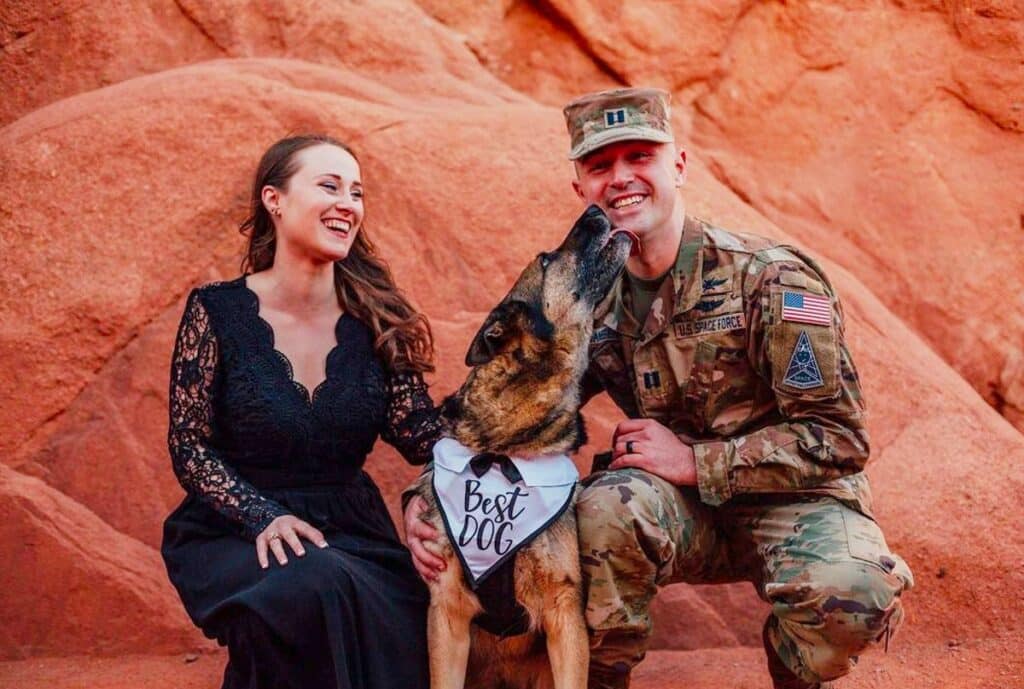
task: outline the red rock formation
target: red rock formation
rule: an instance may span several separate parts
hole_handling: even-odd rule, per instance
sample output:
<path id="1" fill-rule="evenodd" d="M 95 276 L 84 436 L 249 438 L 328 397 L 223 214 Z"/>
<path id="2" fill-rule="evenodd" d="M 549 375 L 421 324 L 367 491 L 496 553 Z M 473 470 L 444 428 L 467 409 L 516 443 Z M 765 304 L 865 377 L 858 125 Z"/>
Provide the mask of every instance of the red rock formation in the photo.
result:
<path id="1" fill-rule="evenodd" d="M 290 2 L 287 10 L 239 0 L 227 6 L 181 1 L 175 13 L 157 5 L 62 4 L 56 11 L 17 1 L 0 9 L 0 79 L 14 94 L 0 112 L 0 219 L 3 247 L 0 275 L 0 513 L 0 549 L 23 554 L 0 574 L 0 656 L 161 652 L 200 645 L 169 588 L 156 551 L 162 518 L 181 496 L 166 458 L 166 369 L 182 299 L 191 285 L 235 274 L 247 180 L 263 147 L 288 132 L 326 128 L 358 149 L 368 190 L 368 229 L 406 288 L 431 316 L 440 346 L 435 398 L 454 389 L 464 375 L 463 353 L 480 320 L 535 251 L 557 241 L 577 213 L 558 103 L 568 94 L 621 81 L 662 83 L 676 92 L 680 130 L 693 143 L 687 208 L 727 227 L 793 239 L 824 258 L 847 307 L 849 337 L 870 401 L 878 514 L 893 547 L 907 558 L 918 577 L 902 642 L 923 650 L 956 637 L 985 640 L 1024 635 L 1018 591 L 1024 589 L 1024 542 L 1016 523 L 1024 484 L 1016 468 L 1024 458 L 1024 439 L 963 380 L 1004 400 L 1004 412 L 1024 396 L 1019 304 L 1021 241 L 1017 227 L 1022 160 L 1014 69 L 1013 7 L 929 9 L 922 4 L 823 6 L 701 3 L 636 5 L 420 3 L 320 5 Z M 741 585 L 733 588 L 671 588 L 658 604 L 658 648 L 701 649 L 755 644 L 764 607 Z M 381 447 L 369 462 L 389 501 L 416 471 Z M 578 462 L 606 444 L 618 415 L 605 399 L 589 410 L 592 442 Z M 114 608 L 125 622 L 101 624 Z"/>
<path id="2" fill-rule="evenodd" d="M 121 3 L 66 0 L 50 3 L 13 0 L 0 7 L 0 77 L 7 95 L 0 104 L 0 126 L 56 100 L 163 70 L 218 58 L 276 57 L 296 59 L 327 66 L 343 66 L 356 71 L 343 88 L 360 90 L 371 80 L 400 74 L 403 85 L 427 98 L 447 98 L 461 102 L 493 102 L 522 98 L 479 67 L 473 57 L 440 25 L 411 3 L 400 0 L 379 0 L 374 3 L 318 3 L 307 0 L 282 4 L 248 0 L 231 0 L 213 3 L 190 0 Z"/>
<path id="3" fill-rule="evenodd" d="M 3 618 L 3 644 L 0 655 L 4 659 L 45 655 L 99 654 L 108 655 L 130 652 L 170 653 L 204 642 L 185 616 L 178 599 L 167 583 L 157 552 L 112 528 L 93 513 L 44 483 L 0 465 L 0 537 L 6 561 L 0 572 Z"/>

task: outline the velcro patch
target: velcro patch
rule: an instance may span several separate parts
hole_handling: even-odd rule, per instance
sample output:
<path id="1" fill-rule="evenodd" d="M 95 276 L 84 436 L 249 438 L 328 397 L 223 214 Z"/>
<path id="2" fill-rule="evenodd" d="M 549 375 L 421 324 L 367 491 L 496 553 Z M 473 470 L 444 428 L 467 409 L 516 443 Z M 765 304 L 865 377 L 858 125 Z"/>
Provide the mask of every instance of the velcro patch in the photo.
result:
<path id="1" fill-rule="evenodd" d="M 707 313 L 716 309 L 725 304 L 725 299 L 715 299 L 705 298 L 694 306 L 694 309 Z"/>
<path id="2" fill-rule="evenodd" d="M 590 340 L 591 344 L 596 344 L 615 339 L 619 336 L 618 332 L 612 328 L 605 326 L 594 331 Z"/>
<path id="3" fill-rule="evenodd" d="M 661 381 L 660 372 L 656 370 L 641 373 L 644 384 L 644 388 L 648 390 L 653 389 L 661 388 Z"/>
<path id="4" fill-rule="evenodd" d="M 827 296 L 823 296 L 800 292 L 784 291 L 782 299 L 782 320 L 828 326 L 832 321 L 832 310 L 831 301 Z"/>
<path id="5" fill-rule="evenodd" d="M 619 108 L 617 109 L 609 109 L 604 111 L 605 121 L 605 126 L 610 127 L 622 125 L 626 123 L 626 108 Z"/>
<path id="6" fill-rule="evenodd" d="M 741 311 L 733 314 L 728 314 L 691 321 L 682 321 L 673 323 L 673 328 L 676 339 L 680 339 L 713 333 L 746 328 L 745 314 Z"/>
<path id="7" fill-rule="evenodd" d="M 783 384 L 802 390 L 813 389 L 823 387 L 825 383 L 810 341 L 806 331 L 801 331 L 789 361 Z"/>

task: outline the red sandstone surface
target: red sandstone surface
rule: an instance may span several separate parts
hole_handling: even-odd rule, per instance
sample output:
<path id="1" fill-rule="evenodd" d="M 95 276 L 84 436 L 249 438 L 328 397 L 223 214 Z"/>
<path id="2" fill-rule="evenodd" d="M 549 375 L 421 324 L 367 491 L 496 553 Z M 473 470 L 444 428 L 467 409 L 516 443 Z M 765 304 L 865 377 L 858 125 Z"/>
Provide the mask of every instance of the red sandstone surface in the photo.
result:
<path id="1" fill-rule="evenodd" d="M 578 92 L 618 84 L 655 84 L 673 91 L 678 138 L 690 151 L 687 209 L 729 228 L 789 239 L 822 258 L 845 303 L 850 341 L 868 394 L 874 457 L 869 469 L 885 534 L 916 572 L 917 588 L 907 596 L 908 622 L 888 655 L 867 655 L 848 687 L 1024 687 L 1024 542 L 1019 523 L 1024 501 L 1024 306 L 1024 9 L 1019 2 L 846 1 L 841 3 L 715 2 L 339 2 L 27 2 L 12 0 L 0 11 L 0 362 L 0 549 L 0 685 L 16 687 L 217 687 L 224 658 L 190 626 L 165 576 L 157 551 L 161 520 L 180 498 L 165 449 L 167 365 L 184 296 L 193 284 L 236 275 L 247 180 L 265 145 L 288 132 L 326 129 L 359 150 L 369 194 L 367 227 L 405 287 L 431 317 L 439 343 L 439 369 L 431 390 L 437 400 L 460 382 L 468 338 L 529 257 L 558 240 L 577 213 L 559 104 Z M 764 607 L 747 587 L 676 587 L 659 598 L 655 650 L 637 675 L 639 687 L 767 687 L 756 645 Z M 382 445 L 369 460 L 390 504 L 414 472 Z M 604 398 L 588 409 L 592 441 L 579 462 L 605 446 L 618 415 Z"/>

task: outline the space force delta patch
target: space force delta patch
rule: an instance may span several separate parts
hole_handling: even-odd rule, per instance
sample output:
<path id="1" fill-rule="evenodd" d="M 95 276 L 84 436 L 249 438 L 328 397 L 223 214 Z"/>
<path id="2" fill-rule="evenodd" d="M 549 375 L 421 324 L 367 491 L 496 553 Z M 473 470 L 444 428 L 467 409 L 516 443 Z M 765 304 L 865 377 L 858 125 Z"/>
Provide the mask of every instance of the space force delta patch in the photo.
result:
<path id="1" fill-rule="evenodd" d="M 745 315 L 742 311 L 733 314 L 729 314 L 690 321 L 674 322 L 673 327 L 675 338 L 682 339 L 712 333 L 746 328 Z"/>
<path id="2" fill-rule="evenodd" d="M 824 386 L 825 382 L 817 362 L 812 345 L 806 331 L 801 331 L 790 359 L 784 379 L 783 384 L 802 390 L 812 389 Z"/>

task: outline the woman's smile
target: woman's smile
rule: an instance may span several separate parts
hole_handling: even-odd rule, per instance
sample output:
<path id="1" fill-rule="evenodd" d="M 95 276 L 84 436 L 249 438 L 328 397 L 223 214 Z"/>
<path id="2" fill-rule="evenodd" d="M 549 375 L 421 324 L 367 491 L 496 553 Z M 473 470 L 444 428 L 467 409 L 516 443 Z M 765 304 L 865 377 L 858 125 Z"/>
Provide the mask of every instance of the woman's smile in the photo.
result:
<path id="1" fill-rule="evenodd" d="M 331 235 L 344 240 L 349 238 L 351 232 L 352 224 L 350 221 L 336 218 L 329 218 L 322 221 L 327 230 Z"/>

